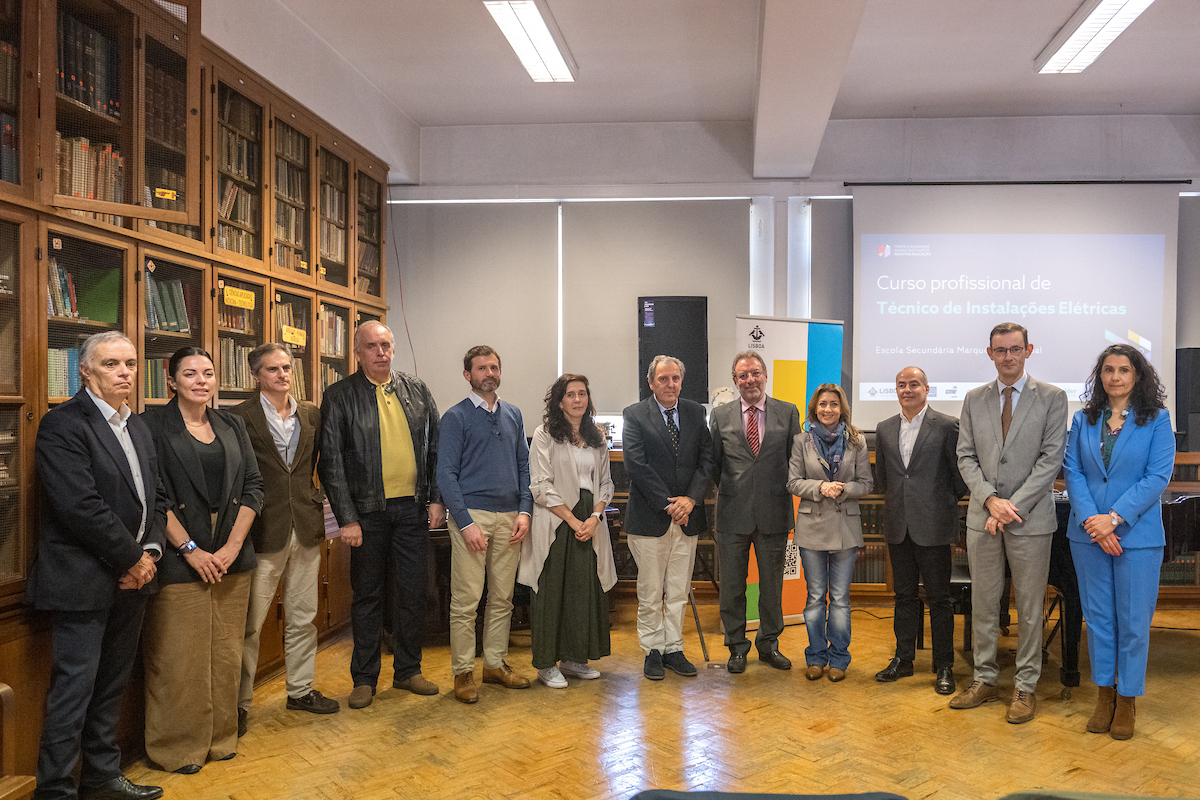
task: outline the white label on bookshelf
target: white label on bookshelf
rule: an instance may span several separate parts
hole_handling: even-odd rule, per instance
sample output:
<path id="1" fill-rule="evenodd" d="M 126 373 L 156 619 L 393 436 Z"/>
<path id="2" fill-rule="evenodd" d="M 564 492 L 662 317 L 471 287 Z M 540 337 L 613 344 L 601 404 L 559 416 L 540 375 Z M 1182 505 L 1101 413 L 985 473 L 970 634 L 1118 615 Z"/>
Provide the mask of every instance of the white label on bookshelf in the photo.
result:
<path id="1" fill-rule="evenodd" d="M 307 340 L 307 333 L 304 329 L 283 325 L 282 328 L 282 338 L 285 343 L 292 344 L 301 347 L 305 347 Z"/>
<path id="2" fill-rule="evenodd" d="M 226 305 L 253 310 L 255 307 L 255 296 L 254 292 L 237 288 L 230 286 L 224 286 L 224 301 Z"/>
<path id="3" fill-rule="evenodd" d="M 147 270 L 152 273 L 156 270 L 156 266 L 152 260 L 147 260 L 146 265 Z"/>
<path id="4" fill-rule="evenodd" d="M 57 250 L 62 250 L 62 239 L 56 237 L 51 239 L 51 243 L 52 249 Z"/>

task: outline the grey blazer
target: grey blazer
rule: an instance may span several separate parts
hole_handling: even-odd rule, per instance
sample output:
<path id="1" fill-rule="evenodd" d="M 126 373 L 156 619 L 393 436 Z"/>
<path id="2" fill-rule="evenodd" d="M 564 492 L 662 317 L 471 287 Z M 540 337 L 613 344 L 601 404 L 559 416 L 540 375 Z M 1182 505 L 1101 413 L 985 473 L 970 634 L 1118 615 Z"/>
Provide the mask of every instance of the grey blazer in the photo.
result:
<path id="1" fill-rule="evenodd" d="M 928 547 L 951 545 L 957 540 L 959 533 L 958 501 L 968 491 L 958 469 L 956 449 L 959 433 L 959 419 L 927 408 L 907 468 L 902 459 L 899 444 L 901 418 L 899 414 L 880 423 L 876 430 L 876 492 L 884 495 L 883 518 L 883 536 L 888 543 L 897 544 L 903 541 L 907 532 L 915 544 Z"/>
<path id="2" fill-rule="evenodd" d="M 793 525 L 791 496 L 787 489 L 788 468 L 795 436 L 801 432 L 798 409 L 793 403 L 766 397 L 765 420 L 757 456 L 751 451 L 746 438 L 740 399 L 715 408 L 710 415 L 710 429 L 713 442 L 715 469 L 714 478 L 719 488 L 716 512 L 716 533 L 749 535 L 756 529 L 766 535 L 786 535 Z"/>
<path id="3" fill-rule="evenodd" d="M 787 487 L 790 492 L 800 498 L 795 527 L 795 541 L 799 547 L 822 551 L 837 551 L 862 546 L 863 540 L 860 509 L 857 499 L 871 491 L 873 484 L 865 438 L 856 446 L 847 442 L 846 451 L 836 479 L 845 484 L 843 492 L 836 498 L 828 498 L 820 493 L 820 484 L 827 480 L 810 433 L 805 431 L 795 437 L 790 461 Z"/>
<path id="4" fill-rule="evenodd" d="M 970 491 L 967 526 L 975 530 L 984 530 L 989 514 L 983 502 L 993 495 L 1010 501 L 1019 511 L 1022 521 L 1005 526 L 1014 535 L 1041 535 L 1053 533 L 1057 526 L 1052 490 L 1053 483 L 1062 465 L 1066 444 L 1067 402 L 1065 391 L 1030 376 L 1015 408 L 1007 439 L 1003 440 L 1000 420 L 1001 399 L 994 380 L 969 392 L 964 399 L 957 449 L 959 470 Z"/>

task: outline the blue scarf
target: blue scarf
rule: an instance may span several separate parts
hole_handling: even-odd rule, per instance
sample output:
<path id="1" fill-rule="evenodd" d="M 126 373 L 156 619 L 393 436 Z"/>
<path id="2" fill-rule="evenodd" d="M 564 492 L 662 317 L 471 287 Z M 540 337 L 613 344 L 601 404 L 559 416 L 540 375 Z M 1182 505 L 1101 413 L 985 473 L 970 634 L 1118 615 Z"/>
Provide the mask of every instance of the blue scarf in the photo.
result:
<path id="1" fill-rule="evenodd" d="M 810 423 L 810 435 L 819 457 L 823 469 L 828 481 L 836 481 L 844 455 L 846 443 L 845 423 L 840 421 L 834 430 L 830 431 L 818 421 Z"/>

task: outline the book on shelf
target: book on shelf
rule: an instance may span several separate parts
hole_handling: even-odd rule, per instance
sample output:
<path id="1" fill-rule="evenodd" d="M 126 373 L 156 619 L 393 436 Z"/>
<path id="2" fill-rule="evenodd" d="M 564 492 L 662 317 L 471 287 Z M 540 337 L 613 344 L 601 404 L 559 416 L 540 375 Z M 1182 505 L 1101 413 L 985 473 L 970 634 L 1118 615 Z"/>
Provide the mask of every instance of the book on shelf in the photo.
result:
<path id="1" fill-rule="evenodd" d="M 12 183 L 19 183 L 19 159 L 17 118 L 12 114 L 3 111 L 0 115 L 0 180 Z"/>
<path id="2" fill-rule="evenodd" d="M 374 244 L 364 241 L 360 239 L 358 243 L 358 275 L 365 276 L 376 279 L 379 275 L 379 248 Z"/>
<path id="3" fill-rule="evenodd" d="M 322 356 L 337 358 L 346 358 L 347 322 L 345 317 L 332 311 L 327 308 L 323 308 L 318 321 L 318 336 L 321 343 L 320 350 Z"/>
<path id="4" fill-rule="evenodd" d="M 121 114 L 120 91 L 119 53 L 116 41 L 95 28 L 80 21 L 70 13 L 60 8 L 58 12 L 58 63 L 57 90 L 59 94 L 80 103 L 96 113 L 119 119 Z"/>
<path id="5" fill-rule="evenodd" d="M 186 128 L 187 122 L 186 83 L 147 60 L 145 76 L 145 121 L 147 138 L 180 152 L 186 151 Z"/>
<path id="6" fill-rule="evenodd" d="M 241 186 L 232 180 L 221 178 L 224 182 L 218 214 L 224 219 L 255 230 L 259 229 L 260 203 L 258 194 Z"/>
<path id="7" fill-rule="evenodd" d="M 218 129 L 218 165 L 220 169 L 242 180 L 256 184 L 259 184 L 259 147 L 257 143 L 230 129 L 222 127 Z"/>
<path id="8" fill-rule="evenodd" d="M 223 97 L 221 104 L 220 117 L 222 122 L 241 133 L 257 140 L 259 125 L 259 107 L 238 93 L 222 85 Z"/>
<path id="9" fill-rule="evenodd" d="M 275 152 L 277 156 L 281 156 L 306 168 L 308 164 L 309 155 L 308 146 L 308 138 L 287 124 L 277 121 L 275 127 Z"/>
<path id="10" fill-rule="evenodd" d="M 287 244 L 303 247 L 307 237 L 307 210 L 282 203 L 276 203 L 275 226 L 275 238 Z"/>
<path id="11" fill-rule="evenodd" d="M 249 370 L 248 357 L 253 348 L 240 344 L 230 337 L 221 336 L 219 343 L 220 371 L 220 388 L 224 390 L 247 391 L 253 390 L 254 382 Z"/>
<path id="12" fill-rule="evenodd" d="M 379 205 L 379 183 L 359 172 L 358 191 L 357 193 L 360 210 L 364 207 L 368 209 L 378 209 Z"/>
<path id="13" fill-rule="evenodd" d="M 322 362 L 320 365 L 320 371 L 321 385 L 323 389 L 345 378 L 344 372 L 335 366 L 328 363 Z"/>
<path id="14" fill-rule="evenodd" d="M 152 358 L 143 360 L 144 377 L 146 389 L 146 397 L 150 399 L 169 399 L 167 378 L 169 363 L 169 358 Z"/>
<path id="15" fill-rule="evenodd" d="M 274 248 L 274 255 L 275 263 L 278 268 L 300 272 L 306 274 L 310 271 L 306 252 L 277 241 Z"/>
<path id="16" fill-rule="evenodd" d="M 320 187 L 320 212 L 322 217 L 340 225 L 345 225 L 347 200 L 346 192 L 330 184 L 323 182 Z"/>
<path id="17" fill-rule="evenodd" d="M 19 92 L 20 65 L 18 55 L 18 49 L 15 44 L 5 41 L 0 41 L 0 104 L 10 107 L 15 107 L 18 101 Z"/>
<path id="18" fill-rule="evenodd" d="M 145 273 L 147 323 L 147 327 L 152 330 L 190 333 L 190 324 L 182 279 L 159 280 L 148 269 Z"/>
<path id="19" fill-rule="evenodd" d="M 221 301 L 218 312 L 220 327 L 227 331 L 251 335 L 255 333 L 253 310 L 227 305 Z"/>
<path id="20" fill-rule="evenodd" d="M 79 352 L 78 348 L 49 348 L 47 355 L 47 387 L 48 395 L 52 397 L 67 397 L 72 396 L 79 391 L 80 383 L 78 368 L 78 360 Z"/>
<path id="21" fill-rule="evenodd" d="M 321 219 L 320 244 L 321 255 L 327 257 L 344 264 L 346 260 L 346 231 L 325 219 Z"/>
<path id="22" fill-rule="evenodd" d="M 297 400 L 302 401 L 308 400 L 306 385 L 307 384 L 304 363 L 301 359 L 294 359 L 292 370 L 292 394 Z"/>
<path id="23" fill-rule="evenodd" d="M 63 137 L 60 131 L 56 131 L 57 192 L 61 195 L 119 203 L 125 202 L 124 193 L 125 170 L 123 157 L 111 143 L 94 142 L 83 136 Z M 117 225 L 123 224 L 121 216 L 96 213 L 95 218 Z"/>
<path id="24" fill-rule="evenodd" d="M 218 222 L 217 233 L 217 245 L 223 249 L 256 258 L 258 257 L 258 240 L 256 234 L 236 228 L 222 222 Z"/>
<path id="25" fill-rule="evenodd" d="M 358 208 L 357 220 L 358 218 L 358 235 L 359 239 L 368 241 L 374 243 L 378 243 L 379 239 L 379 232 L 380 216 L 379 212 L 366 209 L 360 205 Z"/>
<path id="26" fill-rule="evenodd" d="M 301 206 L 307 206 L 308 182 L 308 176 L 306 171 L 277 155 L 275 162 L 276 193 L 285 200 Z"/>

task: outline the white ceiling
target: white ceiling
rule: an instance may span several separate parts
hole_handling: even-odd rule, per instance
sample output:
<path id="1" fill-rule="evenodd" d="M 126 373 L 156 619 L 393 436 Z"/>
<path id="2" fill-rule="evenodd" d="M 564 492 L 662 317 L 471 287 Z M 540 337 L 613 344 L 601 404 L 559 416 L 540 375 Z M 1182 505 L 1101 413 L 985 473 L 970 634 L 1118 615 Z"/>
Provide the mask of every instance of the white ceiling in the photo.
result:
<path id="1" fill-rule="evenodd" d="M 811 162 L 827 119 L 1200 113 L 1200 0 L 1158 0 L 1084 74 L 1044 77 L 1033 72 L 1034 59 L 1083 0 L 547 0 L 580 71 L 575 84 L 535 84 L 530 81 L 479 0 L 282 0 L 283 5 L 323 38 L 419 126 L 613 122 L 754 121 L 757 177 L 804 177 Z M 797 151 L 790 165 L 764 154 Z"/>

